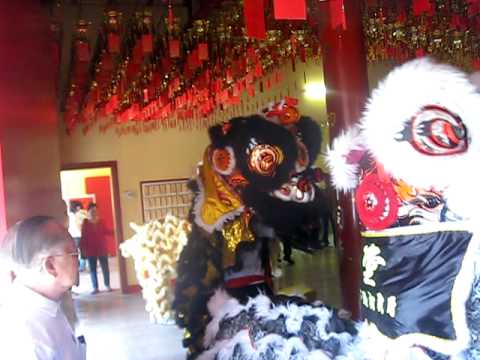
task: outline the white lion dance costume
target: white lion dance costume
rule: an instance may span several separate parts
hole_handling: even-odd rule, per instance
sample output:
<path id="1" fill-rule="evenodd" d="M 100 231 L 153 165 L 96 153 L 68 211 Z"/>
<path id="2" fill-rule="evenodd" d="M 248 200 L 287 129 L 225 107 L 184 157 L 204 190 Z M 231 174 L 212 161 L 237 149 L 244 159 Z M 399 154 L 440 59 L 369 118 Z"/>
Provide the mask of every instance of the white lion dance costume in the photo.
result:
<path id="1" fill-rule="evenodd" d="M 150 315 L 150 321 L 156 323 L 173 323 L 173 316 L 171 306 L 173 296 L 174 282 L 176 278 L 176 264 L 180 253 L 187 241 L 187 237 L 191 230 L 191 226 L 187 221 L 179 219 L 174 216 L 168 214 L 163 220 L 155 220 L 141 226 L 130 222 L 131 228 L 135 231 L 135 235 L 120 245 L 122 257 L 133 257 L 137 278 L 142 289 L 142 294 L 146 302 L 145 308 Z"/>
<path id="2" fill-rule="evenodd" d="M 478 332 L 480 328 L 479 239 L 478 205 L 480 190 L 480 173 L 476 168 L 480 162 L 480 94 L 467 75 L 452 67 L 436 64 L 426 58 L 407 63 L 392 71 L 373 93 L 358 127 L 352 128 L 335 140 L 328 157 L 334 184 L 339 190 L 354 191 L 356 208 L 363 230 L 362 235 L 363 246 L 361 295 L 362 314 L 371 328 L 378 330 L 379 346 L 370 357 L 383 359 L 384 353 L 390 358 L 480 359 Z"/>
<path id="3" fill-rule="evenodd" d="M 373 93 L 359 124 L 336 139 L 328 155 L 333 183 L 339 190 L 354 192 L 356 207 L 363 230 L 362 234 L 361 305 L 364 321 L 356 323 L 339 317 L 337 312 L 320 304 L 313 305 L 293 299 L 258 296 L 242 306 L 234 299 L 225 299 L 218 293 L 209 305 L 213 320 L 208 325 L 205 338 L 206 351 L 197 358 L 201 360 L 316 360 L 320 359 L 391 360 L 413 360 L 480 359 L 480 274 L 478 205 L 480 189 L 480 134 L 480 94 L 467 75 L 452 67 L 435 64 L 426 58 L 410 62 L 392 71 Z"/>

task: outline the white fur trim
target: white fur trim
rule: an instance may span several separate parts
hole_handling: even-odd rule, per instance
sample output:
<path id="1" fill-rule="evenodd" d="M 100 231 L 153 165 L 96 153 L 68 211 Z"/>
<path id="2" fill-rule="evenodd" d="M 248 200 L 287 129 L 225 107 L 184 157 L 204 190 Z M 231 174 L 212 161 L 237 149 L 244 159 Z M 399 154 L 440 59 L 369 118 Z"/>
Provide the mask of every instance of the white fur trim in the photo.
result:
<path id="1" fill-rule="evenodd" d="M 247 348 L 250 347 L 251 349 L 250 339 L 249 335 L 248 330 L 244 330 L 237 333 L 232 339 L 224 340 L 217 342 L 213 348 L 206 351 L 201 354 L 197 359 L 200 360 L 227 360 L 231 359 L 235 345 L 238 343 Z"/>
<path id="2" fill-rule="evenodd" d="M 221 288 L 216 290 L 214 294 L 209 300 L 207 304 L 207 308 L 208 308 L 210 314 L 214 317 L 218 315 L 221 311 L 222 313 L 224 312 L 220 310 L 231 300 L 236 300 L 230 296 L 225 290 Z M 238 300 L 237 303 L 238 305 Z"/>
<path id="3" fill-rule="evenodd" d="M 296 359 L 309 360 L 324 360 L 326 355 L 322 350 L 316 350 L 310 353 L 301 339 L 300 329 L 303 318 L 314 315 L 318 317 L 317 326 L 317 335 L 325 340 L 333 337 L 339 340 L 342 348 L 353 339 L 349 333 L 327 333 L 326 327 L 329 322 L 332 312 L 325 307 L 318 308 L 307 305 L 300 306 L 292 303 L 279 306 L 272 306 L 271 300 L 266 295 L 260 295 L 254 298 L 250 298 L 246 305 L 242 306 L 234 299 L 227 299 L 221 291 L 217 292 L 208 304 L 209 309 L 215 314 L 212 320 L 207 327 L 205 346 L 211 346 L 211 348 L 203 353 L 199 360 L 219 359 L 230 359 L 235 346 L 239 345 L 249 360 L 259 360 L 266 351 L 273 349 L 277 359 L 292 360 Z M 267 320 L 274 320 L 281 316 L 285 318 L 286 325 L 288 332 L 294 336 L 286 338 L 276 334 L 270 334 L 258 340 L 253 346 L 247 330 L 241 331 L 230 339 L 213 343 L 221 320 L 237 315 L 242 311 L 249 311 L 253 306 L 258 317 Z"/>
<path id="4" fill-rule="evenodd" d="M 363 150 L 362 141 L 358 127 L 354 127 L 339 135 L 333 142 L 333 148 L 327 148 L 326 160 L 331 174 L 332 185 L 339 190 L 348 191 L 354 188 L 358 182 L 358 178 L 359 164 L 349 164 L 347 161 L 347 155 L 353 150 Z"/>
<path id="5" fill-rule="evenodd" d="M 331 358 L 325 354 L 326 353 L 320 350 L 316 350 L 314 351 L 313 351 L 309 354 L 307 359 L 305 360 L 330 360 Z"/>
<path id="6" fill-rule="evenodd" d="M 268 296 L 264 295 L 259 295 L 255 297 L 253 301 L 255 305 L 256 315 L 260 318 L 267 317 L 271 309 L 272 304 L 270 299 Z"/>
<path id="7" fill-rule="evenodd" d="M 220 321 L 225 317 L 231 317 L 236 315 L 242 311 L 244 307 L 240 305 L 239 301 L 227 294 L 225 290 L 221 289 L 217 289 L 214 294 L 209 300 L 207 304 L 207 308 L 212 316 L 212 319 L 207 326 L 205 332 L 203 343 L 205 348 L 207 348 L 211 345 L 215 338 L 218 332 L 219 328 Z"/>

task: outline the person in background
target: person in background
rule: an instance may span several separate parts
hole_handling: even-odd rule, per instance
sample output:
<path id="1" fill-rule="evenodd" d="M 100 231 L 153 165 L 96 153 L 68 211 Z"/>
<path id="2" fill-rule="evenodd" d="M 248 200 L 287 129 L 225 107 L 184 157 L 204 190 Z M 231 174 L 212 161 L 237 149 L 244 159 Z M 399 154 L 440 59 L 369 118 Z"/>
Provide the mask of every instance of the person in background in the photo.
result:
<path id="1" fill-rule="evenodd" d="M 47 360 L 61 359 L 70 360 L 85 360 L 85 344 L 75 337 L 74 331 L 61 308 L 61 301 L 78 279 L 78 253 L 74 242 L 63 225 L 50 216 L 34 216 L 18 223 L 11 228 L 1 246 L 2 257 L 8 260 L 8 269 L 12 282 L 6 289 L 0 309 L 0 359 L 28 360 L 32 359 Z"/>
<path id="2" fill-rule="evenodd" d="M 108 253 L 107 240 L 106 236 L 111 234 L 111 231 L 108 231 L 103 222 L 100 218 L 98 213 L 96 204 L 92 203 L 88 207 L 88 218 L 84 220 L 81 232 L 82 235 L 80 243 L 80 247 L 83 255 L 87 258 L 93 289 L 92 294 L 97 294 L 99 290 L 97 272 L 97 261 L 99 262 L 102 270 L 105 287 L 107 291 L 111 291 L 108 258 Z"/>
<path id="3" fill-rule="evenodd" d="M 87 211 L 83 209 L 83 204 L 79 201 L 74 201 L 76 200 L 70 202 L 68 214 L 68 230 L 70 234 L 74 240 L 78 249 L 79 247 L 81 236 L 81 229 L 83 222 L 88 216 Z M 79 271 L 82 272 L 85 270 L 85 261 L 80 255 L 79 260 Z"/>

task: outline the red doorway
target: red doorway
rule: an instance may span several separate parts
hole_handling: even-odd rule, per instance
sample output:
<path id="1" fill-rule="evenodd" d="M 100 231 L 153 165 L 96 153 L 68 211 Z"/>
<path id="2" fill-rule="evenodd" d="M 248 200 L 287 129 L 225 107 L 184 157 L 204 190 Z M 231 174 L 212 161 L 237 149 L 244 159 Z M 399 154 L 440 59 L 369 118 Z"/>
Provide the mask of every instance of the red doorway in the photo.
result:
<path id="1" fill-rule="evenodd" d="M 128 285 L 127 280 L 125 259 L 121 256 L 118 256 L 118 248 L 120 243 L 123 242 L 123 233 L 120 203 L 117 165 L 116 161 L 108 161 L 104 162 L 82 163 L 64 165 L 61 169 L 62 173 L 74 170 L 90 170 L 107 168 L 109 171 L 109 176 L 88 176 L 78 181 L 83 182 L 85 190 L 83 194 L 78 198 L 94 198 L 97 205 L 97 208 L 103 219 L 110 227 L 113 234 L 110 238 L 108 243 L 109 255 L 116 256 L 116 260 L 118 264 L 119 283 L 122 293 L 128 293 L 133 291 Z"/>
<path id="2" fill-rule="evenodd" d="M 115 226 L 112 202 L 111 181 L 111 176 L 97 176 L 95 177 L 89 177 L 85 178 L 85 186 L 87 194 L 94 194 L 98 211 L 103 222 L 108 231 L 113 235 L 106 235 L 108 252 L 109 256 L 117 256 L 117 240 L 115 239 L 114 232 Z"/>

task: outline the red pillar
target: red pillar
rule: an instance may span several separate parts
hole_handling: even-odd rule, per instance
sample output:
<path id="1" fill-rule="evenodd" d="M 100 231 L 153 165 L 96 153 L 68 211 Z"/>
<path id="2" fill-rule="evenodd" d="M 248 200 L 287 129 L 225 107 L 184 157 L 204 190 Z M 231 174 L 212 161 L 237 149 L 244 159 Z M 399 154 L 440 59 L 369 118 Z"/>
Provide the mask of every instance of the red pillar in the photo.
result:
<path id="1" fill-rule="evenodd" d="M 327 29 L 323 49 L 323 62 L 325 83 L 327 90 L 326 102 L 329 119 L 335 121 L 330 130 L 330 138 L 334 139 L 342 130 L 350 127 L 359 120 L 368 94 L 368 80 L 362 28 L 362 13 L 361 2 L 357 0 L 344 0 L 344 7 L 346 19 L 346 30 L 335 30 Z M 341 262 L 341 276 L 344 307 L 351 311 L 356 319 L 359 315 L 359 294 L 361 243 L 357 219 L 352 196 L 343 194 L 338 194 L 337 202 L 341 215 L 341 223 L 337 230 L 338 237 L 343 250 L 343 254 Z"/>
<path id="2" fill-rule="evenodd" d="M 7 224 L 6 209 L 5 196 L 4 183 L 3 166 L 3 162 L 2 145 L 0 142 L 0 247 L 7 231 Z"/>

